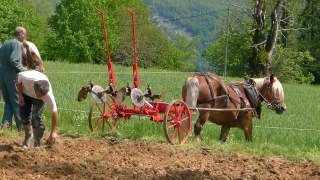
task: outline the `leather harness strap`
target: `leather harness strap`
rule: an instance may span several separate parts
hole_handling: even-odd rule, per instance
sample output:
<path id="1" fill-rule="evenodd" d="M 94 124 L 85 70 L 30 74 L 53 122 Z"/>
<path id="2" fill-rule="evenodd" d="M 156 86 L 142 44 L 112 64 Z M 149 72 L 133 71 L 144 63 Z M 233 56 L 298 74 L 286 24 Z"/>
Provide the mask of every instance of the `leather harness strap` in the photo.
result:
<path id="1" fill-rule="evenodd" d="M 249 108 L 251 107 L 250 103 L 243 97 L 241 92 L 237 85 L 238 84 L 231 84 L 229 87 L 233 89 L 236 93 L 239 98 L 240 98 L 240 102 L 239 102 L 232 98 L 233 100 L 234 101 L 242 106 L 244 105 L 244 107 Z"/>
<path id="2" fill-rule="evenodd" d="M 207 83 L 209 87 L 209 89 L 211 96 L 212 99 L 211 99 L 204 101 L 198 101 L 197 104 L 206 104 L 214 102 L 214 101 L 226 98 L 229 100 L 229 93 L 222 84 L 221 81 L 220 81 L 214 77 L 210 76 L 211 75 L 207 72 L 205 73 L 197 73 L 193 75 L 198 76 L 204 76 Z M 210 79 L 214 80 L 218 83 L 225 93 L 226 94 L 221 96 L 215 97 L 213 92 L 213 88 L 210 82 Z"/>
<path id="3" fill-rule="evenodd" d="M 209 79 L 209 74 L 207 73 L 205 73 L 204 76 L 207 83 L 209 87 L 210 93 L 212 98 L 214 98 L 214 95 L 212 86 Z M 216 80 L 215 78 L 214 80 Z"/>

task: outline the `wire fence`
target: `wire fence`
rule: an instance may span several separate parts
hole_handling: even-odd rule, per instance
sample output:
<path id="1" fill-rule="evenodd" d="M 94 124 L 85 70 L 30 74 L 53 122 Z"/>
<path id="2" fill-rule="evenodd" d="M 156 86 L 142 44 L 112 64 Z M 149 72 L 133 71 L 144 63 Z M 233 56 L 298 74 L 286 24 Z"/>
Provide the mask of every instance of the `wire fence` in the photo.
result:
<path id="1" fill-rule="evenodd" d="M 276 129 L 294 131 L 309 131 L 320 132 L 320 129 L 304 128 L 297 128 L 287 127 L 269 126 L 254 126 L 255 128 L 268 129 Z M 46 74 L 80 74 L 78 73 L 85 74 L 104 74 L 107 72 L 95 72 L 87 71 L 89 72 L 79 71 L 59 71 L 55 72 L 46 72 Z M 195 72 L 163 72 L 160 71 L 156 72 L 141 72 L 141 74 L 174 74 L 193 73 L 197 73 Z M 85 113 L 89 113 L 89 111 L 80 110 L 76 109 L 62 108 L 58 108 L 59 111 L 66 112 L 72 112 Z M 0 109 L 0 113 L 3 113 L 4 102 L 3 98 L 0 102 L 0 105 L 3 107 Z M 122 72 L 119 74 L 132 74 L 132 72 Z M 209 124 L 211 124 L 210 122 Z M 212 125 L 214 125 L 213 123 Z"/>
<path id="2" fill-rule="evenodd" d="M 320 129 L 303 128 L 297 128 L 285 127 L 269 126 L 254 126 L 254 128 L 269 129 L 278 129 L 283 130 L 300 131 L 309 131 L 320 132 Z M 69 112 L 74 112 L 89 113 L 89 111 L 80 110 L 74 109 L 62 108 L 58 108 L 58 110 L 64 112 L 62 111 Z M 4 102 L 0 102 L 0 104 L 4 104 Z M 0 112 L 3 112 L 3 109 L 1 109 Z M 214 124 L 209 123 L 209 124 L 214 125 Z"/>

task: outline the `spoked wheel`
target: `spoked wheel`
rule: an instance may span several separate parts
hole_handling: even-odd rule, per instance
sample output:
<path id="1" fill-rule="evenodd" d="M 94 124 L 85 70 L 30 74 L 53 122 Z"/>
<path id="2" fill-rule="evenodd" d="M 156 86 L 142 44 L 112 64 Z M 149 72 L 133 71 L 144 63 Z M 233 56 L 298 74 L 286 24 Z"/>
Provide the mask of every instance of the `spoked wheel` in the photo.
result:
<path id="1" fill-rule="evenodd" d="M 115 116 L 117 115 L 116 108 L 115 98 L 107 94 L 106 97 L 105 101 L 100 101 L 93 100 L 91 107 L 90 106 L 89 116 L 88 121 L 89 119 L 89 127 L 91 131 L 96 132 L 100 127 L 103 133 L 104 132 L 106 128 L 110 134 L 116 127 L 119 118 Z"/>
<path id="2" fill-rule="evenodd" d="M 190 112 L 187 105 L 181 100 L 173 100 L 167 107 L 166 109 L 164 122 L 164 129 L 167 140 L 172 144 L 184 144 L 187 140 L 190 134 L 191 124 L 191 119 Z"/>

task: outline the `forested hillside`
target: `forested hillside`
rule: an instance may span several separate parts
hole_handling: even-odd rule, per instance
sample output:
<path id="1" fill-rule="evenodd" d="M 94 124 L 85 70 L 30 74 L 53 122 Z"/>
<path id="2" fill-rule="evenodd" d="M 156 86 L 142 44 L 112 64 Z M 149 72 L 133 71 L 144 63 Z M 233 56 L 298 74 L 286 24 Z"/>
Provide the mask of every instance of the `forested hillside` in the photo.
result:
<path id="1" fill-rule="evenodd" d="M 104 1 L 98 0 L 69 1 L 65 0 L 0 0 L 0 43 L 10 38 L 13 30 L 16 26 L 25 26 L 28 31 L 28 40 L 33 41 L 39 49 L 44 60 L 59 61 L 66 61 L 74 63 L 82 63 L 89 62 L 102 65 L 106 60 L 105 45 L 101 25 L 101 18 L 94 8 L 96 6 L 100 7 L 105 14 L 108 26 L 109 41 L 111 58 L 114 63 L 126 66 L 131 66 L 133 57 L 132 46 L 132 39 L 131 18 L 126 8 L 132 9 L 135 13 L 137 52 L 139 67 L 156 67 L 184 71 L 215 71 L 218 75 L 239 76 L 261 76 L 275 72 L 281 79 L 288 82 L 311 83 L 320 83 L 319 26 L 320 12 L 319 14 L 320 1 L 312 0 L 308 1 L 292 0 L 230 0 L 226 1 L 216 0 L 145 0 L 141 1 L 113 0 Z"/>
<path id="2" fill-rule="evenodd" d="M 232 0 L 228 1 L 214 0 L 173 0 L 164 0 L 160 1 L 156 0 L 147 0 L 154 24 L 158 25 L 165 29 L 167 33 L 171 34 L 178 31 L 182 31 L 192 36 L 200 36 L 202 39 L 211 40 L 213 37 L 212 31 L 218 28 L 219 29 L 225 28 L 226 24 L 227 12 L 228 4 L 240 6 L 246 4 L 249 0 Z"/>
<path id="3" fill-rule="evenodd" d="M 230 6 L 241 6 L 245 4 L 248 4 L 248 0 L 231 0 L 227 1 L 215 0 L 168 0 L 164 0 L 160 1 L 156 0 L 147 0 L 148 6 L 149 7 L 153 24 L 159 27 L 165 31 L 171 37 L 178 33 L 184 34 L 192 38 L 198 38 L 198 47 L 197 68 L 200 70 L 212 70 L 212 68 L 208 67 L 207 61 L 200 56 L 209 43 L 216 40 L 219 36 L 219 32 L 225 31 L 227 24 L 226 24 L 228 9 L 228 1 Z M 248 18 L 247 16 L 242 18 Z"/>
<path id="4" fill-rule="evenodd" d="M 217 24 L 216 20 L 226 16 L 226 11 L 227 5 L 226 1 L 213 0 L 204 0 L 200 1 L 196 0 L 183 0 L 185 1 L 178 0 L 164 0 L 160 1 L 156 0 L 148 0 L 148 5 L 150 9 L 152 15 L 153 23 L 165 29 L 167 33 L 172 34 L 178 31 L 186 33 L 191 36 L 195 36 L 199 35 L 205 37 L 211 37 L 210 33 L 216 28 Z"/>

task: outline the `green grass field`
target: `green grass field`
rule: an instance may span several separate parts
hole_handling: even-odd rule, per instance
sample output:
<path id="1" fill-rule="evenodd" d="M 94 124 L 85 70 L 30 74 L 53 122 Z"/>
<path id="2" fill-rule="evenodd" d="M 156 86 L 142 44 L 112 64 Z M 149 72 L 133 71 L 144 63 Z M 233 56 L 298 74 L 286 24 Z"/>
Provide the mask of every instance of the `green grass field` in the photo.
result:
<path id="1" fill-rule="evenodd" d="M 227 152 L 242 152 L 257 156 L 281 156 L 296 160 L 303 159 L 311 159 L 316 161 L 320 161 L 320 105 L 319 86 L 288 84 L 284 84 L 285 98 L 288 108 L 284 114 L 279 115 L 269 109 L 263 103 L 262 119 L 254 119 L 254 126 L 253 143 L 246 143 L 244 139 L 243 131 L 239 129 L 231 129 L 227 143 L 220 143 L 218 139 L 220 131 L 220 127 L 209 122 L 205 124 L 202 133 L 203 141 L 200 143 L 193 140 L 193 129 L 191 136 L 187 142 L 182 148 L 191 149 L 199 149 L 203 147 L 210 148 L 213 150 Z M 96 84 L 106 88 L 108 82 L 106 66 L 100 65 L 76 64 L 72 64 L 57 62 L 45 62 L 46 73 L 51 82 L 59 110 L 59 121 L 58 126 L 60 135 L 75 136 L 94 136 L 98 138 L 109 136 L 113 136 L 135 140 L 140 139 L 166 142 L 162 124 L 153 122 L 147 118 L 142 116 L 120 121 L 116 129 L 112 134 L 101 133 L 93 133 L 89 130 L 88 123 L 88 112 L 92 99 L 91 94 L 86 101 L 80 103 L 76 101 L 77 93 L 80 87 L 92 80 Z M 139 69 L 140 85 L 140 89 L 145 91 L 148 83 L 151 84 L 154 93 L 159 93 L 165 96 L 163 102 L 169 102 L 172 100 L 181 98 L 181 88 L 186 78 L 190 76 L 192 73 L 166 71 L 158 69 Z M 132 68 L 115 66 L 115 78 L 118 89 L 132 82 Z M 50 126 L 50 116 L 46 110 L 43 116 L 47 126 Z M 223 78 L 227 82 L 238 81 L 243 80 L 240 78 Z M 15 132 L 0 132 L 0 135 L 9 135 Z M 0 117 L 3 113 L 3 107 L 0 111 Z M 198 117 L 194 116 L 193 121 Z M 130 100 L 127 96 L 126 101 Z"/>

